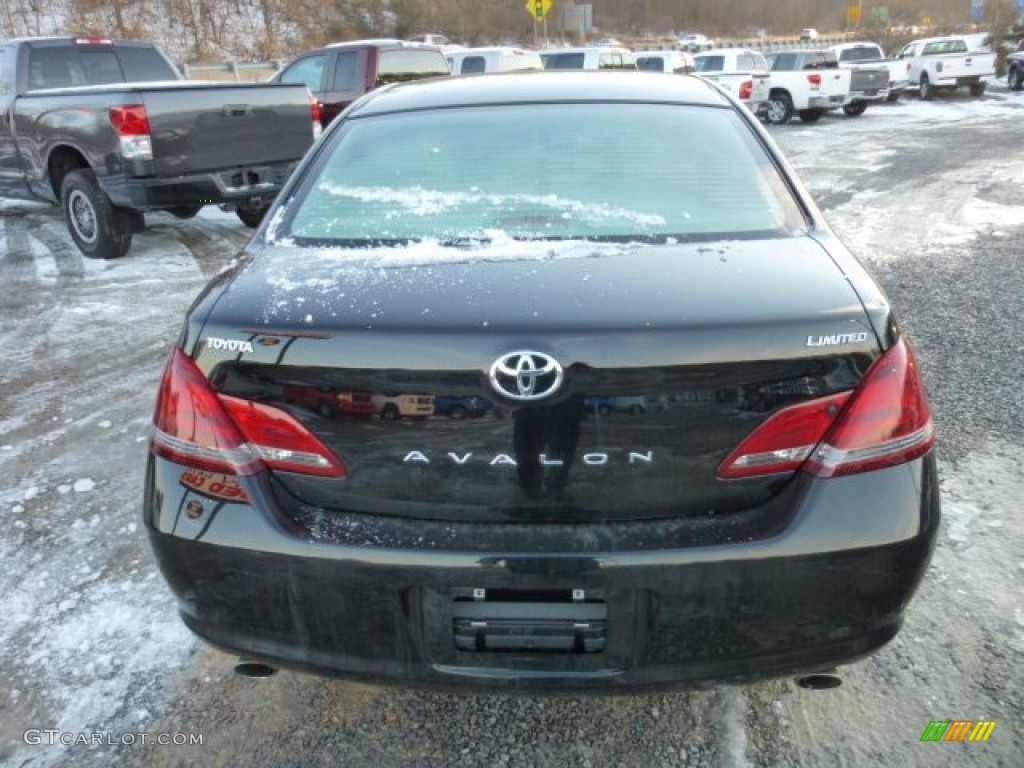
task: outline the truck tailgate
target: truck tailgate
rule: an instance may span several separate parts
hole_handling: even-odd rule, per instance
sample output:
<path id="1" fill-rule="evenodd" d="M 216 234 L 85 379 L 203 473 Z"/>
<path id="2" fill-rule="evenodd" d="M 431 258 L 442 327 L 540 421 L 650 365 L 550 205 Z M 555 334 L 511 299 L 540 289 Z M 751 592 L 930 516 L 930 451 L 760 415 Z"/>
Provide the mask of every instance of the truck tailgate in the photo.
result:
<path id="1" fill-rule="evenodd" d="M 943 57 L 939 76 L 944 80 L 948 79 L 966 77 L 990 77 L 994 75 L 994 69 L 995 55 L 988 53 L 976 53 L 967 55 Z"/>
<path id="2" fill-rule="evenodd" d="M 170 88 L 138 88 L 149 118 L 156 175 L 171 176 L 295 161 L 301 158 L 313 141 L 313 126 L 309 95 L 305 86 L 272 84 L 246 85 L 192 84 Z"/>

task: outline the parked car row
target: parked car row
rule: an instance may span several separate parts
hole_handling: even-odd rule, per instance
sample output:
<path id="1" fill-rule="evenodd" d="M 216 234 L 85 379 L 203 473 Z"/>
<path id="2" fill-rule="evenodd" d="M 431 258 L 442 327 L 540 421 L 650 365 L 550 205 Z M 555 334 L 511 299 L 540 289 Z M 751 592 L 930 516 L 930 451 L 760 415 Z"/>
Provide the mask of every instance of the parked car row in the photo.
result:
<path id="1" fill-rule="evenodd" d="M 679 74 L 695 72 L 716 83 L 772 123 L 784 123 L 796 115 L 806 122 L 816 121 L 826 110 L 842 108 L 848 116 L 861 115 L 871 101 L 893 100 L 910 88 L 920 89 L 922 98 L 932 98 L 936 88 L 969 85 L 973 95 L 980 95 L 994 72 L 994 53 L 977 51 L 975 36 L 953 36 L 916 41 L 905 47 L 896 59 L 888 60 L 877 43 L 851 42 L 816 50 L 796 49 L 765 54 L 753 49 L 717 48 L 704 35 L 693 35 L 694 41 L 681 40 L 678 49 L 632 51 L 611 41 L 596 45 L 554 48 L 535 51 L 510 46 L 466 47 L 440 43 L 436 35 L 420 35 L 416 40 L 378 39 L 333 44 L 299 55 L 272 79 L 276 82 L 306 85 L 318 103 L 321 123 L 325 126 L 358 97 L 386 83 L 431 77 L 531 70 L 602 70 L 637 69 Z M 818 70 L 796 78 L 792 75 L 805 69 Z M 848 70 L 848 74 L 823 71 L 832 68 Z"/>
<path id="2" fill-rule="evenodd" d="M 435 395 L 415 393 L 384 394 L 326 386 L 304 385 L 289 383 L 271 396 L 271 400 L 281 400 L 291 405 L 318 412 L 323 418 L 344 418 L 367 419 L 377 416 L 384 420 L 423 419 L 436 415 L 456 420 L 480 418 L 495 411 L 494 404 L 485 398 L 471 395 Z"/>

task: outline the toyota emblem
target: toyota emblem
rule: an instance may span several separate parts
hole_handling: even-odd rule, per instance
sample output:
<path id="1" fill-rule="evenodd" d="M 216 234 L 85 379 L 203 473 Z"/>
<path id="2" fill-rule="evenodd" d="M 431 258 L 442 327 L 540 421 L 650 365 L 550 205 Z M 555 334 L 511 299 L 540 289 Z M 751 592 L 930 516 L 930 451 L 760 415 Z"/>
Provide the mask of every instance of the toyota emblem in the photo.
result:
<path id="1" fill-rule="evenodd" d="M 489 371 L 489 379 L 495 391 L 506 398 L 516 401 L 530 401 L 539 400 L 550 396 L 557 392 L 563 382 L 563 370 L 559 363 L 550 355 L 533 351 L 518 351 L 504 355 L 494 362 Z"/>

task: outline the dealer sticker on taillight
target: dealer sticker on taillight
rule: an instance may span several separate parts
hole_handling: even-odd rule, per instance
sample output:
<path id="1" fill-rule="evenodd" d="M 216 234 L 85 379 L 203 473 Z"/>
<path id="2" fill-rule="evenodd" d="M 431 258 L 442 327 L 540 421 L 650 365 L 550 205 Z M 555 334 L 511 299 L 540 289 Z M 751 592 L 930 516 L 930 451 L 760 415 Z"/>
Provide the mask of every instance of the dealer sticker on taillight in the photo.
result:
<path id="1" fill-rule="evenodd" d="M 182 473 L 180 481 L 185 487 L 209 497 L 226 501 L 245 503 L 248 499 L 236 476 L 195 469 L 190 469 Z"/>

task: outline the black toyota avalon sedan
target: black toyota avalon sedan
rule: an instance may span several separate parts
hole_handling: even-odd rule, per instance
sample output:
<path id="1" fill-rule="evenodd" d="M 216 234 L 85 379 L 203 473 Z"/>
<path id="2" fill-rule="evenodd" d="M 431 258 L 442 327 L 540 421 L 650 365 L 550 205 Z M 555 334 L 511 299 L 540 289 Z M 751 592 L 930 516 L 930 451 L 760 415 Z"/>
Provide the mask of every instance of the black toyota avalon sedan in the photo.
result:
<path id="1" fill-rule="evenodd" d="M 373 92 L 348 109 L 315 145 L 235 264 L 207 287 L 190 309 L 160 383 L 150 444 L 143 513 L 154 551 L 187 625 L 201 638 L 245 661 L 373 681 L 462 689 L 628 691 L 663 686 L 691 687 L 783 676 L 831 685 L 835 668 L 868 655 L 893 638 L 932 555 L 939 518 L 933 426 L 918 365 L 883 292 L 831 231 L 772 141 L 749 112 L 700 78 L 599 72 L 507 75 L 400 85 Z M 478 419 L 453 419 L 437 407 L 455 397 L 488 404 Z M 598 401 L 635 403 L 633 408 L 587 408 Z M 331 407 L 297 393 L 323 392 Z"/>

